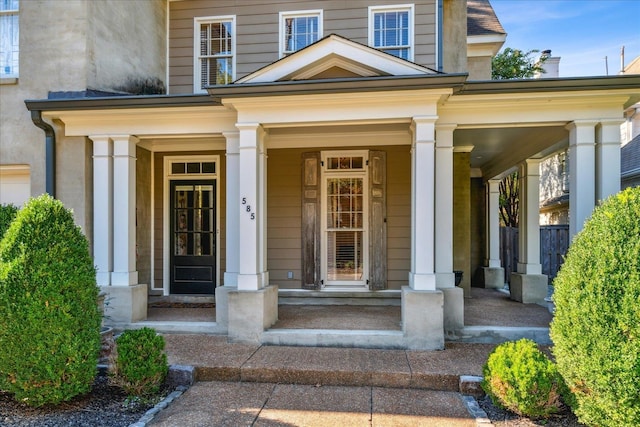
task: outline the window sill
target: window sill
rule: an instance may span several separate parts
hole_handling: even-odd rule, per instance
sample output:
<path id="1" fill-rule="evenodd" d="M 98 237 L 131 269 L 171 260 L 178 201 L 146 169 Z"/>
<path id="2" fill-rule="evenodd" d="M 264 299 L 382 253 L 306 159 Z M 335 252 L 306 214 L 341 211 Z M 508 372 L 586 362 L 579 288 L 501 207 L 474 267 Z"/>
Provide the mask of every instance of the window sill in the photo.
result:
<path id="1" fill-rule="evenodd" d="M 0 85 L 13 85 L 18 84 L 18 77 L 0 77 Z"/>

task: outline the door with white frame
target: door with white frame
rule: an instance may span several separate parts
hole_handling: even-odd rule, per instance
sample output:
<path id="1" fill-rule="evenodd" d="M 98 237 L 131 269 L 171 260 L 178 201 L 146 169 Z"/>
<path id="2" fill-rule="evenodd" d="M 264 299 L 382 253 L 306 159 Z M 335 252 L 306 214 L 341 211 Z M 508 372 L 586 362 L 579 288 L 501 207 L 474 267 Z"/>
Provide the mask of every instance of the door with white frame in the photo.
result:
<path id="1" fill-rule="evenodd" d="M 168 289 L 170 294 L 213 294 L 218 282 L 219 247 L 218 236 L 219 211 L 218 204 L 217 156 L 210 157 L 172 158 L 165 158 L 167 169 L 168 211 L 166 217 L 168 221 Z"/>
<path id="2" fill-rule="evenodd" d="M 368 289 L 369 250 L 368 201 L 367 151 L 352 151 L 330 152 L 322 152 L 322 191 L 321 195 L 322 205 L 321 236 L 321 271 L 323 288 L 327 290 L 335 289 L 360 290 Z"/>

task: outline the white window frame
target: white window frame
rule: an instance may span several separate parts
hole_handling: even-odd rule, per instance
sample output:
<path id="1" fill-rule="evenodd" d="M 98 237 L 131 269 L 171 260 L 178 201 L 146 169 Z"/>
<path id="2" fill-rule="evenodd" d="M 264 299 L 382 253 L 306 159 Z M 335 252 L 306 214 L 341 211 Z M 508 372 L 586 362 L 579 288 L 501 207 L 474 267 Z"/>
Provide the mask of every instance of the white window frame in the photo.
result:
<path id="1" fill-rule="evenodd" d="M 318 37 L 316 41 L 323 38 L 323 9 L 317 9 L 313 10 L 289 11 L 283 12 L 279 12 L 279 57 L 281 58 L 296 51 L 285 51 L 286 43 L 285 39 L 286 35 L 285 28 L 285 20 L 288 18 L 317 17 L 318 19 Z"/>
<path id="2" fill-rule="evenodd" d="M 368 45 L 384 52 L 393 48 L 394 47 L 375 46 L 374 42 L 375 40 L 374 34 L 375 24 L 375 14 L 389 12 L 408 12 L 408 24 L 409 28 L 408 35 L 408 54 L 407 60 L 414 62 L 414 52 L 415 48 L 414 44 L 415 36 L 415 17 L 414 4 L 404 4 L 402 5 L 372 6 L 368 7 Z M 394 48 L 403 48 L 406 46 L 397 46 Z"/>
<path id="3" fill-rule="evenodd" d="M 339 290 L 368 291 L 369 266 L 369 241 L 370 237 L 369 224 L 369 173 L 368 168 L 369 150 L 334 150 L 321 152 L 321 265 L 321 277 L 323 281 L 322 289 L 327 290 Z M 328 279 L 328 257 L 327 250 L 328 246 L 327 219 L 328 215 L 327 196 L 327 180 L 333 177 L 348 178 L 362 178 L 363 182 L 363 227 L 362 256 L 363 264 L 362 281 L 334 281 L 330 283 Z M 363 165 L 362 169 L 328 169 L 328 159 L 332 157 L 363 157 Z"/>
<path id="4" fill-rule="evenodd" d="M 226 16 L 204 17 L 194 17 L 193 54 L 193 89 L 194 93 L 206 93 L 207 91 L 201 87 L 201 74 L 200 35 L 200 26 L 203 24 L 210 24 L 230 22 L 232 31 L 231 46 L 231 55 L 221 55 L 221 57 L 226 57 L 231 56 L 232 61 L 232 72 L 231 81 L 236 81 L 236 42 L 237 36 L 236 19 L 236 15 L 228 15 Z"/>
<path id="5" fill-rule="evenodd" d="M 12 68 L 12 72 L 8 73 L 4 73 L 4 69 L 0 70 L 0 78 L 9 78 L 7 79 L 17 78 L 19 75 L 19 55 L 20 51 L 19 42 L 19 31 L 20 26 L 19 21 L 19 9 L 20 5 L 18 0 L 18 9 L 4 9 L 0 10 L 0 18 L 15 16 L 17 21 L 16 23 L 18 34 L 18 42 L 15 46 L 11 41 L 10 43 L 12 50 L 12 56 L 16 56 L 14 57 L 11 62 L 16 64 L 16 66 Z M 2 36 L 0 33 L 0 37 Z"/>

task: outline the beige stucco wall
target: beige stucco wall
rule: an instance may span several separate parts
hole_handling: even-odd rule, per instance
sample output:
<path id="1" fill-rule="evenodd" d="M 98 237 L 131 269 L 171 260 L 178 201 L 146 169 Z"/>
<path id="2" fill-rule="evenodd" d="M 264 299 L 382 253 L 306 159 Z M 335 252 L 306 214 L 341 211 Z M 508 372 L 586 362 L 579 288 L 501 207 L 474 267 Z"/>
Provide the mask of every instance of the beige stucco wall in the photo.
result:
<path id="1" fill-rule="evenodd" d="M 477 81 L 482 80 L 491 80 L 491 57 L 469 57 L 467 60 L 467 66 L 469 75 L 468 79 Z"/>
<path id="2" fill-rule="evenodd" d="M 458 0 L 443 0 L 443 27 L 442 31 L 443 43 L 443 71 L 447 73 L 462 73 L 467 72 L 467 2 Z"/>
<path id="3" fill-rule="evenodd" d="M 55 127 L 57 138 L 56 169 L 65 173 L 58 173 L 56 177 L 56 197 L 63 203 L 65 207 L 73 211 L 75 221 L 82 229 L 89 241 L 92 252 L 93 232 L 93 146 L 90 140 L 84 137 L 64 137 L 64 125 L 56 120 Z M 42 136 L 42 145 L 44 145 L 44 134 L 41 130 Z"/>
<path id="4" fill-rule="evenodd" d="M 463 271 L 463 278 L 460 285 L 464 290 L 464 296 L 470 296 L 471 274 L 471 261 L 470 257 L 471 251 L 471 202 L 470 153 L 466 152 L 454 153 L 454 162 L 453 167 L 454 171 L 453 194 L 453 253 L 454 251 L 453 264 L 454 270 L 459 270 Z"/>
<path id="5" fill-rule="evenodd" d="M 165 80 L 166 66 L 166 0 L 139 0 L 133 1 L 111 0 L 92 1 L 87 2 L 87 87 L 108 90 L 115 89 L 126 90 L 131 84 L 148 79 Z"/>
<path id="6" fill-rule="evenodd" d="M 161 34 L 165 27 L 166 9 L 166 0 L 117 1 L 69 0 L 52 1 L 40 0 L 20 1 L 19 21 L 20 29 L 20 73 L 18 79 L 0 79 L 0 165 L 29 165 L 31 174 L 31 195 L 36 196 L 45 192 L 45 167 L 44 132 L 34 125 L 24 103 L 24 99 L 45 99 L 50 91 L 81 91 L 88 88 L 117 89 L 124 85 L 132 76 L 151 76 L 164 78 L 166 38 Z M 59 176 L 71 174 L 70 170 L 58 168 L 58 180 L 67 181 L 74 180 L 73 176 Z"/>

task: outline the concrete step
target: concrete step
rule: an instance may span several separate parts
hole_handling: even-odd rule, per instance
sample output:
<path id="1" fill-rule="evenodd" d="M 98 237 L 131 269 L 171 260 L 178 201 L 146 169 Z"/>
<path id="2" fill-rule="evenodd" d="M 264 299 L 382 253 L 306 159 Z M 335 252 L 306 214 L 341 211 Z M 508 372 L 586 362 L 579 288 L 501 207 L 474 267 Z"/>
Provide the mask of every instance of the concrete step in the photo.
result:
<path id="1" fill-rule="evenodd" d="M 268 383 L 350 386 L 370 386 L 423 389 L 462 392 L 473 395 L 478 388 L 478 378 L 482 373 L 482 367 L 494 345 L 447 343 L 444 351 L 413 351 L 390 349 L 279 346 L 233 343 L 228 342 L 226 337 L 214 336 L 166 334 L 165 338 L 169 364 L 194 366 L 196 381 L 236 381 Z"/>
<path id="2" fill-rule="evenodd" d="M 405 347 L 404 337 L 402 331 L 386 330 L 348 330 L 326 329 L 271 329 L 264 332 L 262 336 L 262 344 L 267 345 L 302 346 L 335 347 L 380 348 L 391 349 L 401 349 Z"/>
<path id="3" fill-rule="evenodd" d="M 400 291 L 378 291 L 374 292 L 368 291 L 323 291 L 301 290 L 279 290 L 278 294 L 279 304 L 286 305 L 344 305 L 397 306 L 401 306 L 401 295 Z"/>

